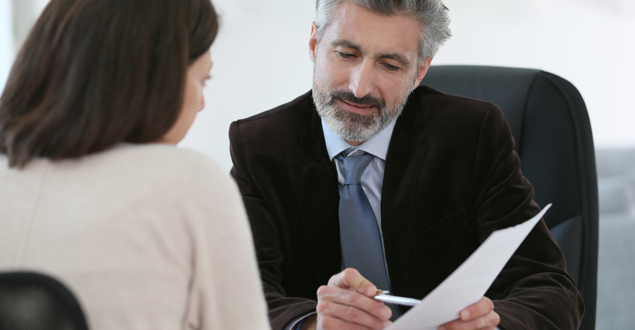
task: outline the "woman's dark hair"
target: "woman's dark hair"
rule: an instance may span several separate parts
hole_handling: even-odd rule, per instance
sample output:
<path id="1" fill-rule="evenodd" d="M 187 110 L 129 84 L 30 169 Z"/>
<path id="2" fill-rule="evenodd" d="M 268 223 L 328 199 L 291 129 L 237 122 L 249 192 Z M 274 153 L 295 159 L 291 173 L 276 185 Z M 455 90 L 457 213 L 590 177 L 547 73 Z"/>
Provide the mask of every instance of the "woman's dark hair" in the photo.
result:
<path id="1" fill-rule="evenodd" d="M 210 0 L 51 0 L 31 31 L 14 64 L 0 101 L 0 154 L 7 154 L 10 167 L 23 167 L 36 156 L 56 160 L 74 158 L 108 149 L 121 142 L 144 143 L 157 141 L 175 124 L 183 102 L 186 75 L 189 65 L 208 50 L 215 39 L 218 28 L 218 17 Z"/>

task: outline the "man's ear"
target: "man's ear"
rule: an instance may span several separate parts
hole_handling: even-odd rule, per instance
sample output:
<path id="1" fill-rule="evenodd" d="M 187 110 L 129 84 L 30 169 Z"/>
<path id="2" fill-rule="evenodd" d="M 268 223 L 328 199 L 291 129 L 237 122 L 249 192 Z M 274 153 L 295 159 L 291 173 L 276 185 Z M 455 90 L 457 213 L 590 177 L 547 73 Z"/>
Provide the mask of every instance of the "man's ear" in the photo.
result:
<path id="1" fill-rule="evenodd" d="M 430 58 L 425 59 L 419 68 L 417 74 L 415 82 L 412 88 L 412 90 L 413 90 L 418 87 L 420 83 L 425 76 L 431 64 L 433 57 L 428 57 Z"/>
<path id="2" fill-rule="evenodd" d="M 316 23 L 317 22 L 312 22 L 311 31 L 309 42 L 309 52 L 311 61 L 314 62 L 315 60 L 316 52 L 318 41 L 318 29 Z"/>

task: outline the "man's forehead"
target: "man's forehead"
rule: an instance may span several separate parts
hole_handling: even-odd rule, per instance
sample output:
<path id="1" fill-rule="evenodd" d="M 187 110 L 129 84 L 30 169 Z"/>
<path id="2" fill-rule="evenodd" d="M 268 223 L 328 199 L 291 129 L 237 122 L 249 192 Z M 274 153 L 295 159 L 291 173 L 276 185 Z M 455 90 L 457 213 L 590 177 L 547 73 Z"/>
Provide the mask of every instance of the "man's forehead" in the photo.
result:
<path id="1" fill-rule="evenodd" d="M 414 18 L 402 15 L 387 16 L 372 12 L 359 6 L 346 2 L 339 5 L 330 27 L 325 32 L 325 36 L 330 44 L 334 39 L 339 41 L 344 40 L 356 45 L 365 51 L 370 52 L 397 52 L 409 57 L 414 56 L 410 53 L 418 53 L 419 38 L 422 31 L 420 23 Z"/>

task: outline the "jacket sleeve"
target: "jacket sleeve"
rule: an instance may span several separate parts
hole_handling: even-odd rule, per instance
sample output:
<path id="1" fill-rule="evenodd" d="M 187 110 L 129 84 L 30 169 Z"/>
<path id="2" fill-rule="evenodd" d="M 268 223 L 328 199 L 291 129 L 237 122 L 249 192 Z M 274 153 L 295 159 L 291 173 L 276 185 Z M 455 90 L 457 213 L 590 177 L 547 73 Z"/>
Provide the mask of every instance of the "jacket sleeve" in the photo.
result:
<path id="1" fill-rule="evenodd" d="M 528 329 L 578 329 L 584 310 L 582 299 L 577 287 L 567 273 L 564 257 L 543 220 L 541 220 L 512 257 L 485 295 L 494 301 L 495 310 L 501 317 L 500 327 L 505 330 Z M 515 225 L 529 219 L 538 213 L 540 208 L 533 200 L 534 191 L 530 183 L 524 178 L 520 169 L 520 158 L 514 150 L 514 143 L 510 128 L 501 111 L 497 106 L 492 106 L 483 119 L 479 138 L 473 189 L 475 213 L 482 241 L 494 230 Z"/>
<path id="2" fill-rule="evenodd" d="M 282 272 L 280 268 L 284 258 L 280 245 L 279 230 L 285 230 L 279 228 L 263 194 L 250 173 L 250 154 L 243 143 L 239 123 L 233 122 L 230 127 L 229 135 L 230 139 L 230 149 L 233 165 L 230 173 L 238 185 L 248 216 L 254 241 L 260 274 L 268 307 L 272 329 L 283 329 L 291 322 L 302 316 L 306 315 L 315 311 L 317 302 L 309 299 L 296 297 L 287 297 L 282 285 Z"/>

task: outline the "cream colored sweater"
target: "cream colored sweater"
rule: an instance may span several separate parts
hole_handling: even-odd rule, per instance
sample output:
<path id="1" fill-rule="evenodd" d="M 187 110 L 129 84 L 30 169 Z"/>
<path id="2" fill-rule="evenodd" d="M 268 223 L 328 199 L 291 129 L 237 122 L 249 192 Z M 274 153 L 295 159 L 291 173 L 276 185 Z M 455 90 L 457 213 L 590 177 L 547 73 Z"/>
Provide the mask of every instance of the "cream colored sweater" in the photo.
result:
<path id="1" fill-rule="evenodd" d="M 8 169 L 6 157 L 0 155 L 0 271 L 17 270 L 37 271 L 52 275 L 68 286 L 80 301 L 92 330 L 182 329 L 269 329 L 266 307 L 259 278 L 250 230 L 237 188 L 228 175 L 208 158 L 198 153 L 166 145 L 154 144 L 140 146 L 124 144 L 110 150 L 76 160 L 56 162 L 40 159 L 33 161 L 24 170 Z"/>

